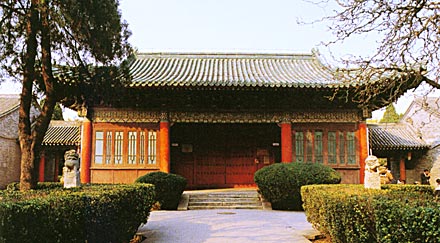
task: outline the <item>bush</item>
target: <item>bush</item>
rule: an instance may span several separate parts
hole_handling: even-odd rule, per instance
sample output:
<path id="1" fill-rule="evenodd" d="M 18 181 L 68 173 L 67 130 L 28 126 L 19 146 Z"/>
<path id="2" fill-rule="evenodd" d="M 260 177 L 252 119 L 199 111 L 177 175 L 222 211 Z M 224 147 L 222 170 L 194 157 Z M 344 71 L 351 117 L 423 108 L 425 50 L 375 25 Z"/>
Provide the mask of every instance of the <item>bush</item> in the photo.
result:
<path id="1" fill-rule="evenodd" d="M 331 168 L 321 164 L 299 163 L 278 163 L 262 168 L 255 173 L 254 179 L 263 197 L 271 203 L 273 209 L 288 210 L 302 210 L 302 201 L 300 191 L 301 186 L 315 184 L 333 184 L 340 183 L 341 178 L 340 174 Z"/>
<path id="2" fill-rule="evenodd" d="M 304 202 L 304 207 L 308 221 L 323 233 L 329 236 L 333 242 L 361 243 L 366 242 L 382 242 L 386 243 L 401 242 L 440 242 L 440 202 L 434 200 L 431 186 L 399 185 L 384 185 L 381 190 L 366 189 L 361 185 L 315 185 L 302 187 L 301 192 Z"/>
<path id="3" fill-rule="evenodd" d="M 149 183 L 155 185 L 156 201 L 160 204 L 160 208 L 166 210 L 176 210 L 180 201 L 183 192 L 187 184 L 187 180 L 183 177 L 179 175 L 169 173 L 159 172 L 151 172 L 136 179 L 136 183 Z"/>
<path id="4" fill-rule="evenodd" d="M 146 223 L 154 197 L 154 187 L 150 185 L 92 185 L 78 188 L 64 189 L 57 185 L 51 186 L 47 183 L 38 186 L 45 188 L 23 192 L 5 190 L 0 192 L 1 199 L 0 204 L 0 242 L 112 242 L 128 242 L 132 239 L 141 223 Z"/>

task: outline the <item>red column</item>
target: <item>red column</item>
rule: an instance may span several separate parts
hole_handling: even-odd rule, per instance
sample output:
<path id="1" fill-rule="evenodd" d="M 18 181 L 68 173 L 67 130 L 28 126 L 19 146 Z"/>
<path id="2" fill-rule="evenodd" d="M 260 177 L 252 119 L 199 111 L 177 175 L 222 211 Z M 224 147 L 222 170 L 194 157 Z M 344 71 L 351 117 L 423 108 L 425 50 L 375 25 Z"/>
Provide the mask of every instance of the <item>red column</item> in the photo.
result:
<path id="1" fill-rule="evenodd" d="M 81 183 L 90 183 L 90 168 L 91 164 L 92 142 L 92 123 L 89 119 L 85 118 L 84 119 L 82 126 L 81 148 L 81 158 L 80 171 Z"/>
<path id="2" fill-rule="evenodd" d="M 161 120 L 163 121 L 160 121 L 159 142 L 159 153 L 160 157 L 159 161 L 160 165 L 160 171 L 166 172 L 169 173 L 170 171 L 170 149 L 169 128 L 169 121 L 165 120 Z"/>
<path id="3" fill-rule="evenodd" d="M 369 151 L 368 144 L 367 126 L 366 122 L 360 122 L 359 125 L 358 135 L 359 141 L 359 149 L 360 169 L 360 174 L 359 172 L 360 178 L 360 183 L 362 184 L 364 183 L 365 169 L 365 161 L 368 156 Z"/>
<path id="4" fill-rule="evenodd" d="M 40 157 L 39 168 L 39 182 L 44 182 L 45 178 L 45 155 L 43 154 L 42 153 Z"/>
<path id="5" fill-rule="evenodd" d="M 284 122 L 286 123 L 281 123 L 281 162 L 284 163 L 291 163 L 292 161 L 292 134 L 291 123 L 289 122 Z"/>
<path id="6" fill-rule="evenodd" d="M 406 174 L 405 159 L 403 156 L 401 159 L 400 157 L 400 181 L 405 180 L 406 182 Z"/>

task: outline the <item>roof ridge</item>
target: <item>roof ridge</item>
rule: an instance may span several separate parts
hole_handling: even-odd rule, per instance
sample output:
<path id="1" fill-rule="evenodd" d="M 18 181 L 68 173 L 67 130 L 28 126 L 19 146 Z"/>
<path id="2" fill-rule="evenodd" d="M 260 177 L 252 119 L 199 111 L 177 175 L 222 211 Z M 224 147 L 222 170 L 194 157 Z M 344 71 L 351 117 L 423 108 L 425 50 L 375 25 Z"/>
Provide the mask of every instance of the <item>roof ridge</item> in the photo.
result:
<path id="1" fill-rule="evenodd" d="M 142 52 L 135 54 L 136 58 L 144 59 L 145 58 L 208 58 L 206 59 L 215 58 L 233 58 L 266 59 L 274 58 L 281 59 L 279 58 L 294 59 L 318 59 L 316 53 L 257 53 L 235 52 Z"/>
<path id="2" fill-rule="evenodd" d="M 2 113 L 0 113 L 0 117 L 6 116 L 7 115 L 11 113 L 17 109 L 18 107 L 19 109 L 20 104 L 18 104 L 14 106 L 7 110 L 6 110 Z"/>

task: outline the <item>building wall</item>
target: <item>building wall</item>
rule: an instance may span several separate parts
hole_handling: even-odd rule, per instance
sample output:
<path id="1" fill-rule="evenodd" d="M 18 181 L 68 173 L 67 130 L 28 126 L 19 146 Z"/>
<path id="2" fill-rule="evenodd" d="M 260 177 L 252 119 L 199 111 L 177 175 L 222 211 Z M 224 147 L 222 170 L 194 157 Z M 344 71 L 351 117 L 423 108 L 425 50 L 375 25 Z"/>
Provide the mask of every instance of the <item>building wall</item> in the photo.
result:
<path id="1" fill-rule="evenodd" d="M 92 151 L 90 173 L 90 179 L 92 183 L 133 183 L 139 177 L 149 172 L 159 171 L 161 167 L 159 143 L 160 145 L 160 137 L 159 124 L 149 123 L 93 123 L 93 134 Z M 131 133 L 138 135 L 133 141 L 134 149 L 136 156 L 130 158 L 129 151 L 130 143 L 129 134 Z M 149 132 L 155 132 L 154 152 L 149 150 Z M 97 134 L 103 134 L 101 142 L 97 141 Z M 121 139 L 119 144 L 116 138 L 120 132 Z M 151 156 L 154 156 L 154 163 L 150 163 Z M 144 139 L 141 139 L 141 131 L 143 134 Z M 141 157 L 141 150 L 144 152 Z M 102 148 L 97 150 L 97 146 Z"/>
<path id="2" fill-rule="evenodd" d="M 20 150 L 18 140 L 18 110 L 0 118 L 0 188 L 5 188 L 7 184 L 12 182 L 19 181 L 20 175 Z"/>
<path id="3" fill-rule="evenodd" d="M 415 166 L 413 170 L 409 171 L 409 175 L 414 178 L 420 181 L 420 175 L 425 168 L 431 170 L 431 185 L 435 185 L 435 179 L 440 177 L 440 126 L 437 124 L 440 124 L 440 117 L 429 108 L 425 107 L 421 107 L 418 103 L 413 102 L 410 106 L 401 121 L 409 124 L 413 126 L 415 130 L 422 138 L 426 142 L 431 145 L 431 149 L 423 156 Z"/>

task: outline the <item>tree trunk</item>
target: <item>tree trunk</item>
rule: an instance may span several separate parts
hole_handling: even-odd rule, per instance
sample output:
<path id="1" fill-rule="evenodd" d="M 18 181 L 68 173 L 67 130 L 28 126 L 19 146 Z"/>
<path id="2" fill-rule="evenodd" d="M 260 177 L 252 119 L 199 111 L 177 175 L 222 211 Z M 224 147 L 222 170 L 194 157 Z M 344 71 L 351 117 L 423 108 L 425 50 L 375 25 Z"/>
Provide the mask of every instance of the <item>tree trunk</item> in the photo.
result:
<path id="1" fill-rule="evenodd" d="M 27 190 L 36 188 L 37 180 L 35 177 L 35 171 L 38 171 L 39 164 L 34 162 L 36 161 L 32 140 L 31 123 L 31 117 L 32 89 L 35 78 L 35 62 L 37 54 L 37 45 L 38 20 L 39 22 L 37 8 L 38 0 L 32 0 L 31 5 L 26 17 L 27 18 L 26 29 L 26 49 L 24 57 L 23 83 L 19 111 L 19 140 L 21 152 L 21 165 L 20 190 Z"/>

